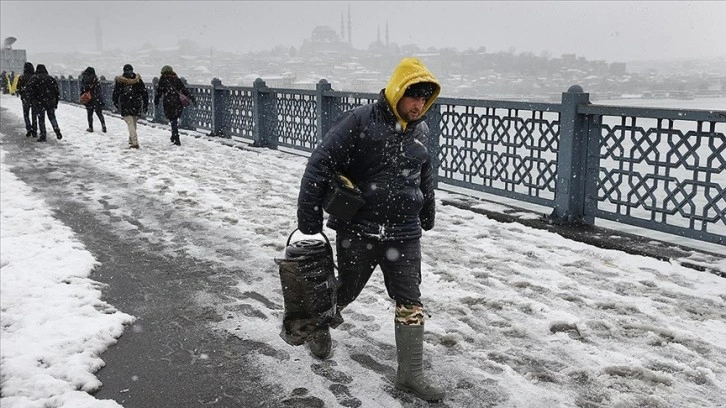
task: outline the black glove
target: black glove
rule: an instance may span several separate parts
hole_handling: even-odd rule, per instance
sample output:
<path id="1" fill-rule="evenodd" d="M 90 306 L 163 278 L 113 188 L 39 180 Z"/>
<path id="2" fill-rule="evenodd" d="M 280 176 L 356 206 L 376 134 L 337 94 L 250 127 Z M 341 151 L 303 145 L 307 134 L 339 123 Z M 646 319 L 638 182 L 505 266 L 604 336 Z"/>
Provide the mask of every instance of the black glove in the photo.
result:
<path id="1" fill-rule="evenodd" d="M 313 235 L 318 234 L 322 232 L 322 219 L 319 223 L 303 222 L 298 221 L 298 229 L 304 234 L 309 235 Z"/>

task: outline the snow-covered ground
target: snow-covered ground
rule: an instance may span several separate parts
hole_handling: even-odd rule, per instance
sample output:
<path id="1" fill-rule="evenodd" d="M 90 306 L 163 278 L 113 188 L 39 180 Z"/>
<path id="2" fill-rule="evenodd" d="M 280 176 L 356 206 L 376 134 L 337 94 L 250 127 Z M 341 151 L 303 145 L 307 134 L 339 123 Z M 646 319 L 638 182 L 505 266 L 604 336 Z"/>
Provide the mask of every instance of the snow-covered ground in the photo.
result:
<path id="1" fill-rule="evenodd" d="M 140 150 L 127 149 L 127 128 L 119 117 L 107 116 L 109 133 L 86 133 L 85 109 L 62 103 L 56 113 L 65 138 L 58 142 L 52 134 L 32 152 L 42 157 L 8 157 L 4 144 L 25 130 L 0 134 L 2 191 L 1 296 L 2 407 L 115 407 L 117 402 L 96 400 L 86 392 L 102 386 L 93 375 L 103 364 L 102 353 L 134 318 L 102 301 L 102 286 L 87 278 L 97 262 L 66 226 L 53 219 L 43 191 L 35 191 L 12 175 L 13 162 L 40 159 L 56 168 L 48 175 L 67 191 L 66 198 L 86 207 L 122 239 L 148 241 L 162 245 L 170 257 L 181 253 L 240 272 L 236 288 L 247 295 L 232 300 L 236 308 L 218 304 L 214 293 L 198 293 L 197 301 L 233 318 L 211 324 L 245 340 L 264 342 L 277 352 L 256 355 L 260 375 L 284 386 L 289 395 L 302 386 L 330 406 L 394 407 L 406 405 L 391 394 L 390 374 L 396 368 L 392 302 L 387 298 L 380 273 L 375 274 L 358 300 L 343 312 L 346 323 L 333 332 L 334 354 L 322 369 L 303 347 L 290 347 L 279 338 L 280 308 L 269 308 L 260 298 L 281 306 L 282 298 L 274 257 L 281 257 L 289 233 L 295 228 L 295 203 L 306 158 L 268 149 L 230 148 L 211 138 L 183 135 L 181 148 L 171 145 L 167 128 L 140 126 Z M 423 234 L 423 300 L 427 308 L 425 348 L 429 376 L 447 387 L 446 407 L 726 407 L 726 279 L 671 263 L 590 246 L 515 223 L 504 224 L 456 207 L 439 205 L 435 230 Z M 20 100 L 2 94 L 1 106 L 20 117 Z M 69 177 L 69 166 L 81 166 L 95 175 L 82 180 Z M 726 272 L 726 250 L 722 259 L 712 266 Z M 451 195 L 440 190 L 438 199 Z"/>

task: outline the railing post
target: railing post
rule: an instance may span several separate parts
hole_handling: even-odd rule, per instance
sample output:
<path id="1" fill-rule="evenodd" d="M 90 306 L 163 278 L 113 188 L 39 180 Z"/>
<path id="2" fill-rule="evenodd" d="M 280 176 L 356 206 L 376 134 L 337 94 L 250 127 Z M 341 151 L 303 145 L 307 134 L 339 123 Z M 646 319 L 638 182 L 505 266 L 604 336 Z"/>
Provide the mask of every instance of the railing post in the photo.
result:
<path id="1" fill-rule="evenodd" d="M 566 92 L 562 93 L 562 105 L 559 124 L 560 130 L 560 135 L 557 159 L 557 173 L 555 197 L 555 206 L 549 218 L 553 223 L 572 224 L 584 223 L 590 225 L 594 224 L 594 217 L 590 215 L 586 217 L 585 213 L 587 173 L 588 136 L 587 122 L 585 116 L 577 113 L 577 105 L 589 104 L 589 93 L 585 93 L 580 85 L 573 85 Z"/>
<path id="2" fill-rule="evenodd" d="M 71 88 L 71 78 L 69 75 L 66 79 L 65 75 L 60 77 L 61 89 L 61 99 L 68 102 L 73 102 L 70 100 Z"/>
<path id="3" fill-rule="evenodd" d="M 332 103 L 332 98 L 324 96 L 324 92 L 332 90 L 332 85 L 322 78 L 316 85 L 317 113 L 317 126 L 316 143 L 315 147 L 319 145 L 331 127 Z"/>
<path id="4" fill-rule="evenodd" d="M 434 188 L 438 188 L 438 171 L 440 163 L 439 155 L 440 151 L 440 142 L 441 128 L 440 126 L 442 118 L 441 111 L 441 105 L 434 103 L 426 113 L 426 118 L 425 122 L 428 126 L 429 130 L 428 141 L 428 147 L 433 169 Z"/>
<path id="5" fill-rule="evenodd" d="M 253 84 L 253 101 L 254 106 L 253 117 L 253 147 L 267 147 L 275 149 L 277 144 L 273 137 L 274 124 L 276 120 L 274 113 L 274 101 L 270 93 L 269 89 L 261 78 L 257 78 Z"/>
<path id="6" fill-rule="evenodd" d="M 79 78 L 74 80 L 73 76 L 69 75 L 68 78 L 68 93 L 66 97 L 69 102 L 75 103 L 79 103 L 80 89 L 80 82 Z"/>
<path id="7" fill-rule="evenodd" d="M 103 103 L 103 110 L 110 110 L 113 106 L 112 97 L 113 87 L 114 83 L 109 87 L 105 76 L 101 75 L 99 78 L 99 84 L 101 91 L 101 96 Z"/>
<path id="8" fill-rule="evenodd" d="M 191 112 L 192 112 L 193 106 L 190 105 L 182 110 L 182 113 L 179 122 L 179 128 L 189 130 L 196 130 L 196 127 L 194 125 Z M 180 79 L 186 88 L 188 84 L 185 78 L 181 77 Z"/>
<path id="9" fill-rule="evenodd" d="M 152 117 L 152 121 L 156 123 L 162 123 L 164 119 L 163 116 L 163 97 L 158 105 L 154 105 L 153 102 L 155 100 L 159 82 L 159 78 L 155 76 L 152 80 L 153 89 L 151 97 L 151 103 L 153 111 Z"/>
<path id="10" fill-rule="evenodd" d="M 65 101 L 67 100 L 65 96 L 65 91 L 64 76 L 60 76 L 58 77 L 54 77 L 57 81 L 59 89 L 60 96 L 60 100 Z"/>
<path id="11" fill-rule="evenodd" d="M 213 78 L 211 82 L 212 88 L 211 94 L 212 128 L 211 132 L 208 136 L 230 137 L 226 135 L 224 117 L 226 106 L 226 101 L 224 98 L 224 89 L 221 80 L 218 78 Z"/>

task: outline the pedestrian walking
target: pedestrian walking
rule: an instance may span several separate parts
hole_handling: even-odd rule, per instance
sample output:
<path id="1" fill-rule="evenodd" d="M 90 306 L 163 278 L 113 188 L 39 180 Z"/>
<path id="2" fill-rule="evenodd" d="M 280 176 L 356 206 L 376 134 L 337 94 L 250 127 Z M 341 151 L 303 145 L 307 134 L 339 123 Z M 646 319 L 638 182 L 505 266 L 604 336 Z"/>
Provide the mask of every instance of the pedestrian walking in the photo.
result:
<path id="1" fill-rule="evenodd" d="M 419 286 L 421 282 L 421 230 L 430 230 L 434 227 L 435 211 L 433 174 L 431 159 L 427 146 L 428 129 L 423 117 L 440 93 L 440 85 L 432 73 L 417 58 L 404 58 L 395 69 L 386 87 L 380 91 L 378 101 L 346 112 L 328 132 L 309 158 L 300 185 L 297 215 L 298 229 L 305 234 L 319 234 L 323 227 L 323 210 L 341 174 L 361 191 L 364 204 L 355 213 L 342 216 L 329 215 L 327 226 L 335 230 L 338 267 L 337 315 L 331 324 L 320 327 L 309 338 L 308 345 L 313 355 L 319 358 L 328 358 L 332 349 L 329 327 L 336 327 L 344 320 L 340 312 L 358 297 L 376 267 L 381 269 L 388 295 L 395 303 L 394 327 L 398 366 L 395 387 L 429 401 L 444 399 L 444 389 L 430 383 L 424 378 L 423 355 L 424 311 Z"/>
<path id="2" fill-rule="evenodd" d="M 8 76 L 8 85 L 7 83 L 8 88 L 8 92 L 12 95 L 14 95 L 16 91 L 15 85 L 15 81 L 16 77 L 14 70 L 13 72 L 12 70 Z"/>
<path id="3" fill-rule="evenodd" d="M 114 105 L 121 115 L 128 126 L 129 134 L 129 148 L 139 149 L 137 131 L 137 123 L 140 116 L 148 111 L 149 98 L 147 89 L 139 74 L 134 73 L 133 66 L 126 63 L 123 67 L 123 74 L 116 77 L 112 97 Z"/>
<path id="4" fill-rule="evenodd" d="M 24 64 L 23 73 L 17 77 L 16 96 L 21 98 L 22 107 L 26 130 L 26 137 L 37 137 L 37 117 L 31 114 L 31 103 L 29 95 L 26 89 L 28 83 L 35 73 L 35 68 L 31 62 L 27 62 Z"/>
<path id="5" fill-rule="evenodd" d="M 62 135 L 56 118 L 55 111 L 57 108 L 60 96 L 59 87 L 56 79 L 50 76 L 44 64 L 37 64 L 35 73 L 26 85 L 26 91 L 31 102 L 31 107 L 32 113 L 37 119 L 38 132 L 39 132 L 37 142 L 46 142 L 46 134 L 45 117 L 47 116 L 50 122 L 58 140 L 62 139 Z"/>
<path id="6" fill-rule="evenodd" d="M 17 85 L 19 78 L 22 75 L 16 75 L 10 85 L 10 90 L 11 94 L 16 95 L 17 89 Z"/>
<path id="7" fill-rule="evenodd" d="M 85 130 L 88 132 L 93 132 L 93 117 L 94 111 L 98 118 L 102 128 L 103 133 L 107 132 L 104 116 L 102 111 L 105 104 L 103 96 L 103 88 L 100 83 L 94 68 L 89 66 L 84 71 L 80 77 L 80 92 L 81 96 L 88 91 L 90 98 L 85 104 L 87 115 L 88 128 Z"/>
<path id="8" fill-rule="evenodd" d="M 181 146 L 178 127 L 178 121 L 185 107 L 184 99 L 196 105 L 196 99 L 189 91 L 181 80 L 169 65 L 164 65 L 161 70 L 161 75 L 155 90 L 154 105 L 158 107 L 160 99 L 163 103 L 164 116 L 169 120 L 171 127 L 171 142 L 178 146 Z"/>

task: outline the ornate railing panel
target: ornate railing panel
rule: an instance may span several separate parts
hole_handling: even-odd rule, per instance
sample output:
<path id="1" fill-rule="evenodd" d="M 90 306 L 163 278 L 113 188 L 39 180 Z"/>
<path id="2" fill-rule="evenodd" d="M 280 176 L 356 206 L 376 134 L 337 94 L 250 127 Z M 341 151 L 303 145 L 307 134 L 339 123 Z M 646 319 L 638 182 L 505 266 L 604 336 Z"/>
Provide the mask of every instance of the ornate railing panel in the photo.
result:
<path id="1" fill-rule="evenodd" d="M 224 104 L 221 115 L 222 121 L 221 127 L 230 135 L 252 140 L 254 131 L 254 104 L 253 89 L 248 87 L 243 88 L 239 87 L 227 88 L 223 93 L 222 100 Z"/>
<path id="2" fill-rule="evenodd" d="M 708 111 L 687 111 L 645 108 L 622 108 L 589 106 L 580 110 L 592 116 L 592 139 L 598 143 L 597 185 L 594 193 L 589 196 L 597 202 L 587 206 L 596 217 L 634 225 L 673 234 L 685 235 L 711 242 L 723 242 L 726 230 L 726 119 Z"/>
<path id="3" fill-rule="evenodd" d="M 197 129 L 213 130 L 212 107 L 211 109 L 213 88 L 209 86 L 192 85 L 187 87 L 196 100 L 196 104 L 184 109 L 183 116 L 183 125 Z"/>
<path id="4" fill-rule="evenodd" d="M 312 91 L 296 90 L 274 89 L 274 98 L 273 111 L 275 116 L 272 130 L 277 139 L 278 145 L 310 152 L 316 147 L 317 143 L 317 106 L 316 93 Z"/>
<path id="5" fill-rule="evenodd" d="M 525 104 L 516 102 L 478 101 L 450 99 L 443 99 L 441 103 L 440 120 L 438 182 L 514 198 L 537 204 L 551 206 L 555 193 L 559 128 L 559 106 L 552 104 Z"/>
<path id="6" fill-rule="evenodd" d="M 368 93 L 364 94 L 355 94 L 340 92 L 329 92 L 324 95 L 334 98 L 333 108 L 331 114 L 332 123 L 334 122 L 345 112 L 367 104 L 376 102 L 378 98 L 378 94 L 372 94 Z"/>

